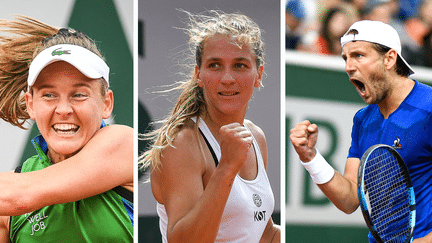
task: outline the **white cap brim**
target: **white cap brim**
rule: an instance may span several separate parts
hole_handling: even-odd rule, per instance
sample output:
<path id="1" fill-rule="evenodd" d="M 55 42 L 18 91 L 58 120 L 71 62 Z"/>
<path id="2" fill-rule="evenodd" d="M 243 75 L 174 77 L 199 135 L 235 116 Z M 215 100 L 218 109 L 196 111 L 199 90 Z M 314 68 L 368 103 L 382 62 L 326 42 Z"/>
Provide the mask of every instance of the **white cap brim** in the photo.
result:
<path id="1" fill-rule="evenodd" d="M 75 45 L 67 44 L 62 44 L 58 45 L 52 46 L 44 50 L 36 56 L 36 57 L 32 62 L 29 69 L 29 73 L 27 81 L 29 87 L 33 86 L 38 76 L 43 69 L 50 64 L 57 61 L 63 61 L 67 62 L 72 65 L 76 68 L 82 73 L 89 78 L 94 79 L 102 78 L 106 81 L 109 87 L 109 68 L 105 62 L 99 56 L 87 49 L 83 47 Z"/>

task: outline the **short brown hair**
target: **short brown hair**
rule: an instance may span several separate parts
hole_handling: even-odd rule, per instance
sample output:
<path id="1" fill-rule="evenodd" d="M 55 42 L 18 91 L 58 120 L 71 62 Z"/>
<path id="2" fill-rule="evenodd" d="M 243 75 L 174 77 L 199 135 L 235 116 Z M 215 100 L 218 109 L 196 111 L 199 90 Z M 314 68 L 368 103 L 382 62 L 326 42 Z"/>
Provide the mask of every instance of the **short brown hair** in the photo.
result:
<path id="1" fill-rule="evenodd" d="M 410 74 L 410 70 L 408 67 L 400 57 L 398 53 L 397 58 L 396 65 L 395 70 L 396 68 L 396 73 L 401 76 L 408 77 Z M 388 47 L 380 44 L 374 43 L 372 43 L 373 48 L 380 54 L 383 55 L 385 55 L 391 48 Z"/>

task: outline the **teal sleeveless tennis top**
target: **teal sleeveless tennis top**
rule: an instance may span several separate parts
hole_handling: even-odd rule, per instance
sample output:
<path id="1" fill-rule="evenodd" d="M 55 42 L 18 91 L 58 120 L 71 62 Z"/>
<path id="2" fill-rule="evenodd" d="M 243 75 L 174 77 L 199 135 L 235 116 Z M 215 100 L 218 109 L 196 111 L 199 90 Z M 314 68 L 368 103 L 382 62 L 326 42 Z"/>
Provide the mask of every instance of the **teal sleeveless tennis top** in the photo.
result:
<path id="1" fill-rule="evenodd" d="M 29 243 L 33 242 L 37 243 L 44 242 L 133 242 L 133 193 L 121 187 L 118 187 L 101 194 L 73 202 L 48 206 L 42 208 L 33 212 L 17 216 L 10 217 L 10 236 L 11 242 L 24 242 Z M 36 171 L 48 167 L 51 163 L 46 155 L 47 149 L 46 143 L 41 135 L 31 141 L 39 154 L 28 159 L 23 165 L 20 172 L 25 173 L 25 172 Z"/>

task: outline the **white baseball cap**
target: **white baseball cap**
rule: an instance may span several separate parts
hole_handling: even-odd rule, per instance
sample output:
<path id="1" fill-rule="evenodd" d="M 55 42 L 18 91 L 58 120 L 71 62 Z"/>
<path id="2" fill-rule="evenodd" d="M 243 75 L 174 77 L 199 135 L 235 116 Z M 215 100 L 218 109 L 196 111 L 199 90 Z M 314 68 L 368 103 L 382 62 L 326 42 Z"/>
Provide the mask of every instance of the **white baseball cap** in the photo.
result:
<path id="1" fill-rule="evenodd" d="M 365 41 L 380 44 L 392 49 L 396 50 L 398 55 L 409 69 L 410 75 L 414 73 L 413 69 L 410 66 L 402 56 L 401 53 L 402 48 L 399 36 L 396 30 L 391 26 L 379 21 L 363 20 L 354 23 L 345 34 L 341 38 L 341 44 L 342 48 L 346 43 L 353 41 Z M 352 33 L 348 34 L 352 30 L 358 30 L 356 34 Z"/>
<path id="2" fill-rule="evenodd" d="M 29 73 L 27 81 L 28 83 L 28 87 L 32 86 L 36 80 L 39 74 L 45 67 L 54 62 L 59 61 L 63 61 L 67 62 L 72 65 L 76 68 L 82 73 L 89 78 L 94 79 L 102 78 L 106 81 L 109 87 L 109 68 L 105 62 L 99 56 L 87 49 L 83 47 L 75 45 L 67 44 L 58 44 L 50 47 L 44 50 L 35 57 L 31 64 L 29 69 Z"/>

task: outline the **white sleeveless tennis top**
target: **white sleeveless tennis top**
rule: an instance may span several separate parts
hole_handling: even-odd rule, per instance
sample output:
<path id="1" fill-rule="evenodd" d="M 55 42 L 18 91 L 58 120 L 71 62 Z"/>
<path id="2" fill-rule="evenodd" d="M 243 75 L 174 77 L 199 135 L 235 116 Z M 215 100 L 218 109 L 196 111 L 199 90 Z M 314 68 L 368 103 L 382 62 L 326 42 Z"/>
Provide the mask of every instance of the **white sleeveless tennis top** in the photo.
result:
<path id="1" fill-rule="evenodd" d="M 250 243 L 259 241 L 270 218 L 274 209 L 274 197 L 265 169 L 261 152 L 257 142 L 253 136 L 253 143 L 258 165 L 258 170 L 257 177 L 252 180 L 246 180 L 237 175 L 228 198 L 223 214 L 217 237 L 215 242 L 237 242 Z M 221 150 L 219 145 L 207 126 L 200 117 L 199 128 L 206 138 L 214 151 L 219 162 L 221 156 Z M 167 242 L 166 236 L 168 219 L 165 208 L 163 204 L 157 203 L 157 212 L 160 218 L 160 226 L 163 242 Z"/>

